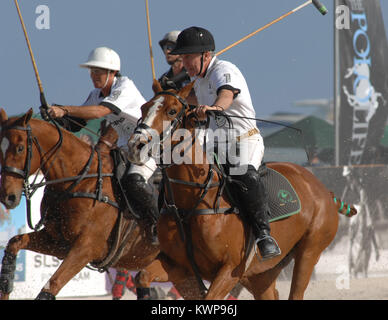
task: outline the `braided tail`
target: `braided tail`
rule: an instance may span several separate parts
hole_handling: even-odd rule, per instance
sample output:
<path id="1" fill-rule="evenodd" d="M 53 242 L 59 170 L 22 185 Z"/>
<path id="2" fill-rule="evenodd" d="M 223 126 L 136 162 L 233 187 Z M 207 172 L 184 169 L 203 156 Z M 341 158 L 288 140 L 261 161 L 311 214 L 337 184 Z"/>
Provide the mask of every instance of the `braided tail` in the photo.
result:
<path id="1" fill-rule="evenodd" d="M 336 198 L 333 192 L 330 192 L 331 195 L 336 206 L 338 213 L 339 213 L 348 217 L 351 217 L 357 214 L 357 209 L 352 205 L 350 205 L 340 199 Z"/>

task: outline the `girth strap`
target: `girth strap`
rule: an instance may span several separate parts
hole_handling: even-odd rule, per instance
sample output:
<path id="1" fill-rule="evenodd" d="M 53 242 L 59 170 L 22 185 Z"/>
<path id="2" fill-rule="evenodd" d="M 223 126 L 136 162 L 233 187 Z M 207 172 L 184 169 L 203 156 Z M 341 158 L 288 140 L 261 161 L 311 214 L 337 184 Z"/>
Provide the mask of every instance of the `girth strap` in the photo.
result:
<path id="1" fill-rule="evenodd" d="M 106 203 L 116 208 L 120 208 L 119 207 L 118 203 L 115 202 L 109 199 L 110 198 L 106 195 L 101 194 L 101 199 L 98 199 L 98 197 L 96 193 L 78 192 L 71 192 L 61 193 L 59 196 L 57 192 L 56 192 L 52 190 L 46 190 L 45 192 L 50 194 L 50 196 L 56 197 L 61 199 L 62 200 L 67 200 L 73 198 L 87 198 L 100 201 L 101 202 Z"/>
<path id="2" fill-rule="evenodd" d="M 200 215 L 221 214 L 230 214 L 234 213 L 237 214 L 239 213 L 238 208 L 232 207 L 228 207 L 230 208 L 221 208 L 201 209 L 197 209 L 193 211 L 190 211 L 190 216 L 195 215 Z M 186 216 L 189 211 L 184 209 L 179 209 L 177 208 L 178 213 L 181 218 L 185 220 L 186 220 Z M 171 213 L 168 208 L 163 207 L 159 213 L 164 214 Z"/>

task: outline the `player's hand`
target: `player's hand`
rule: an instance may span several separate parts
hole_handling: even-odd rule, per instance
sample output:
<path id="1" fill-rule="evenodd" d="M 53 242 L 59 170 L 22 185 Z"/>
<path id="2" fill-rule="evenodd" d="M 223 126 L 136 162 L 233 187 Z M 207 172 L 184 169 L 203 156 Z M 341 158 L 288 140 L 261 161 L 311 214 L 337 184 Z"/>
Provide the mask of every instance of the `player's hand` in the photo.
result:
<path id="1" fill-rule="evenodd" d="M 49 115 L 53 118 L 61 118 L 69 113 L 67 111 L 65 108 L 56 106 L 50 106 L 48 110 Z"/>

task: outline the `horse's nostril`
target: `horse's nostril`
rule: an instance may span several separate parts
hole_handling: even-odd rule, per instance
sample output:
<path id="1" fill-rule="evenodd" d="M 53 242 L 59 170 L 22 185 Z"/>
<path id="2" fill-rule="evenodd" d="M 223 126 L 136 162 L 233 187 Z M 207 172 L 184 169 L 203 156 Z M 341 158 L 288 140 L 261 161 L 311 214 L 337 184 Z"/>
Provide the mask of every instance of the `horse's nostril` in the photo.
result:
<path id="1" fill-rule="evenodd" d="M 7 199 L 9 203 L 14 203 L 16 200 L 16 195 L 14 194 L 12 194 L 8 196 Z"/>

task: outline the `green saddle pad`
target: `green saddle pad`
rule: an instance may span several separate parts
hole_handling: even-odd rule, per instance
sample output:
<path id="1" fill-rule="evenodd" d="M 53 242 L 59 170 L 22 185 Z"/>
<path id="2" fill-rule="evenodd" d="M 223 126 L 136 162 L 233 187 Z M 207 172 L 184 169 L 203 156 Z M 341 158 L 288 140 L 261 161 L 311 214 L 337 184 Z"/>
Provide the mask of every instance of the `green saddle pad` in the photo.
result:
<path id="1" fill-rule="evenodd" d="M 271 222 L 285 218 L 295 214 L 299 213 L 301 209 L 300 200 L 294 189 L 287 179 L 283 175 L 273 169 L 266 167 L 265 172 L 261 178 L 268 193 L 269 199 L 270 214 L 269 221 Z"/>

